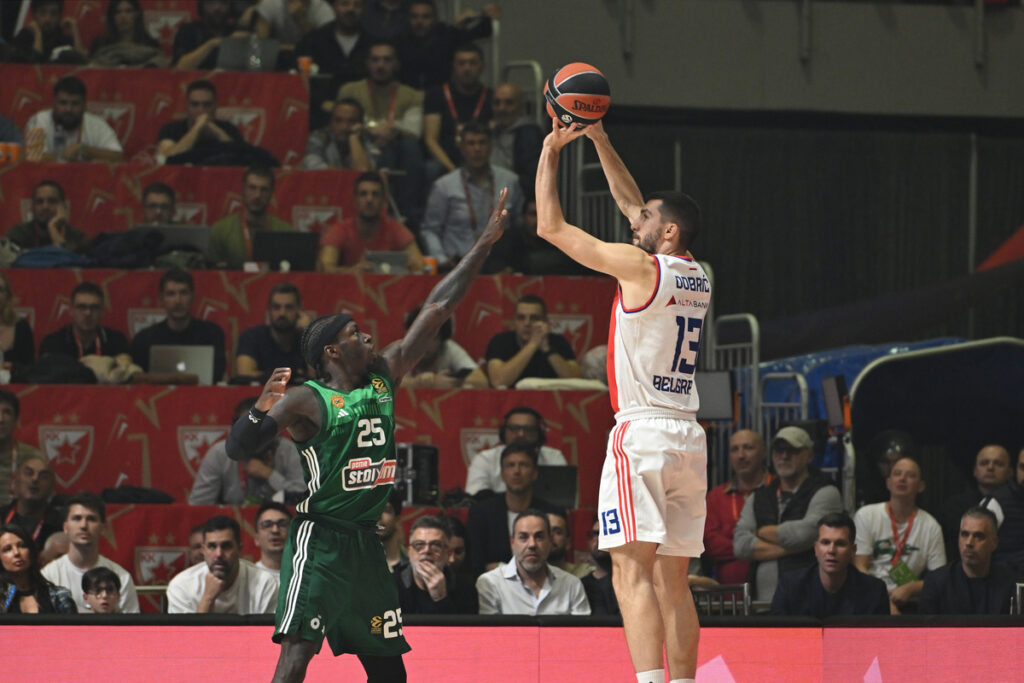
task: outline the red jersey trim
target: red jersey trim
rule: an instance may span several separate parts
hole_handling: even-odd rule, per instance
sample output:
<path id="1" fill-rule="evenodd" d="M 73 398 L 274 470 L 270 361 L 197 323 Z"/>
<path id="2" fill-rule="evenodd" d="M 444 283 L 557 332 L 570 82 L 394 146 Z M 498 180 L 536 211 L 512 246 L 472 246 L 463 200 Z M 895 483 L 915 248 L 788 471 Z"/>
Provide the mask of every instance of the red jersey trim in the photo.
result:
<path id="1" fill-rule="evenodd" d="M 660 262 L 653 254 L 649 256 L 655 261 L 657 269 L 656 282 L 653 290 L 648 300 L 640 307 L 633 309 L 628 309 L 622 304 L 621 291 L 621 285 L 618 286 L 618 291 L 617 298 L 625 314 L 640 312 L 648 308 L 655 298 L 660 288 L 661 278 L 661 273 Z"/>

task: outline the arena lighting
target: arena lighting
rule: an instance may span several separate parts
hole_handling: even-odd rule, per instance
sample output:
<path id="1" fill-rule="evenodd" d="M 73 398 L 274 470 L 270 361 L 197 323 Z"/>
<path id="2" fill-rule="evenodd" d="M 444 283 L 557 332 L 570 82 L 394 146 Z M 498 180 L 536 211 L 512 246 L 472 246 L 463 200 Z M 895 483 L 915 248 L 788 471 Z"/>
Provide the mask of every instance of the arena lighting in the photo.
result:
<path id="1" fill-rule="evenodd" d="M 998 627 L 946 627 L 858 628 L 836 627 L 751 628 L 705 627 L 701 634 L 697 683 L 752 683 L 770 680 L 804 683 L 828 681 L 885 682 L 975 680 L 1016 681 L 1024 667 L 1023 626 Z M 97 676 L 109 682 L 146 680 L 235 681 L 267 680 L 274 667 L 279 649 L 270 642 L 271 626 L 184 626 L 26 625 L 21 617 L 16 624 L 0 625 L 0 641 L 7 671 L 29 672 L 32 680 L 82 680 Z M 414 650 L 404 657 L 410 680 L 452 683 L 505 680 L 523 683 L 556 681 L 560 683 L 631 680 L 632 671 L 620 628 L 511 626 L 462 627 L 408 626 L 404 632 Z M 326 653 L 311 660 L 306 681 L 362 680 L 363 671 L 354 656 L 335 658 Z M 893 643 L 913 643 L 907 647 L 893 647 Z"/>

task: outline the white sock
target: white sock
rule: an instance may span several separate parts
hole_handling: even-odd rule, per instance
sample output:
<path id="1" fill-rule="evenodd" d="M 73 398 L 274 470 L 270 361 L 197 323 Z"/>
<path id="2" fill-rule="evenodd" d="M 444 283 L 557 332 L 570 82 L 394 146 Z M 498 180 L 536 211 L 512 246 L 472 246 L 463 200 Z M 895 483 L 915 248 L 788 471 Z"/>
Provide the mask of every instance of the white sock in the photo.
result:
<path id="1" fill-rule="evenodd" d="M 663 668 L 636 673 L 637 683 L 664 683 L 665 670 Z"/>

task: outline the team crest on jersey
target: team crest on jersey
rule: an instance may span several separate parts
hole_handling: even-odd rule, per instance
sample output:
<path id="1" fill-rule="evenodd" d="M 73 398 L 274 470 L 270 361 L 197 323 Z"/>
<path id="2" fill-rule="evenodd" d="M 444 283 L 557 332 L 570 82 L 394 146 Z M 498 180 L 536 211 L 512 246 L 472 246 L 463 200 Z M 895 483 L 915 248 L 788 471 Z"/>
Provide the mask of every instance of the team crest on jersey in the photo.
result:
<path id="1" fill-rule="evenodd" d="M 335 395 L 331 397 L 331 402 L 334 407 L 340 408 L 344 407 L 345 403 L 344 397 L 339 395 Z"/>
<path id="2" fill-rule="evenodd" d="M 374 390 L 379 394 L 385 394 L 388 390 L 386 384 L 383 379 L 379 378 L 373 378 L 371 381 L 371 385 Z"/>
<path id="3" fill-rule="evenodd" d="M 382 632 L 383 620 L 381 616 L 373 616 L 370 621 L 370 635 L 380 635 Z"/>
<path id="4" fill-rule="evenodd" d="M 360 458 L 350 461 L 342 470 L 342 481 L 343 489 L 347 491 L 370 489 L 378 485 L 393 484 L 395 480 L 396 460 L 383 460 L 376 463 L 371 462 L 369 458 Z"/>

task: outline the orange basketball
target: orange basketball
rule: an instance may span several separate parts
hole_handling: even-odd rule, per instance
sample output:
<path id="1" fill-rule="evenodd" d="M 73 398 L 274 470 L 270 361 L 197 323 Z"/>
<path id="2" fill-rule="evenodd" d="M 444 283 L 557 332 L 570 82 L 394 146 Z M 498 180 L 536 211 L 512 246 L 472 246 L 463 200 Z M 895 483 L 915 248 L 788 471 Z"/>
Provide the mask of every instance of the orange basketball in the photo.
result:
<path id="1" fill-rule="evenodd" d="M 604 75 L 594 66 L 579 61 L 562 67 L 553 74 L 544 85 L 544 93 L 548 114 L 566 126 L 575 123 L 586 126 L 597 121 L 606 113 L 610 103 L 610 87 Z"/>

